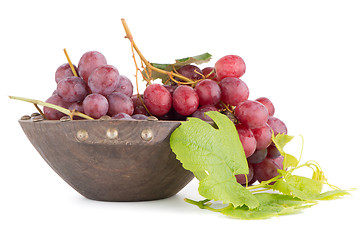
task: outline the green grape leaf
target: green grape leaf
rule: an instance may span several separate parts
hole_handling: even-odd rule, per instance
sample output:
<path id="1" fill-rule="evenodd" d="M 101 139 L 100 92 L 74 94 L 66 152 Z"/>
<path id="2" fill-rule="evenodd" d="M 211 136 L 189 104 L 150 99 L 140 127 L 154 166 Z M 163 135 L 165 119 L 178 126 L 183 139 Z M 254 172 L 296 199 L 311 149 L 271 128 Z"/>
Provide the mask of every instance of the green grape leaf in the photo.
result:
<path id="1" fill-rule="evenodd" d="M 285 152 L 283 149 L 287 143 L 291 141 L 291 140 L 295 137 L 284 134 L 279 134 L 275 136 L 273 133 L 272 139 L 275 145 L 279 151 L 282 156 L 284 156 L 283 167 L 283 169 L 286 169 L 290 167 L 296 167 L 299 163 L 299 161 L 293 156 Z"/>
<path id="2" fill-rule="evenodd" d="M 341 197 L 346 195 L 350 195 L 350 193 L 344 190 L 331 190 L 333 191 L 329 191 L 319 194 L 317 199 L 320 200 L 332 200 L 337 199 Z"/>
<path id="3" fill-rule="evenodd" d="M 245 206 L 234 208 L 225 208 L 221 213 L 230 217 L 242 219 L 247 220 L 251 220 L 264 219 L 276 216 L 291 214 L 297 213 L 303 209 L 313 206 L 316 203 L 311 201 L 306 201 L 287 195 L 278 194 L 272 193 L 259 193 L 253 195 L 258 199 L 259 207 L 255 209 L 249 209 Z"/>
<path id="4" fill-rule="evenodd" d="M 334 190 L 321 193 L 323 184 L 321 181 L 312 179 L 302 176 L 292 175 L 288 173 L 285 177 L 276 181 L 272 188 L 284 194 L 291 195 L 300 199 L 305 200 L 331 200 L 339 198 L 345 195 L 350 194 L 346 191 L 342 190 Z"/>
<path id="5" fill-rule="evenodd" d="M 314 200 L 318 199 L 322 189 L 322 182 L 302 176 L 287 174 L 283 179 L 279 179 L 274 185 L 273 188 L 285 194 L 291 194 L 294 196 L 304 200 Z"/>
<path id="6" fill-rule="evenodd" d="M 175 60 L 176 61 L 175 66 L 183 66 L 185 65 L 194 63 L 198 65 L 204 63 L 208 62 L 211 59 L 212 55 L 208 53 L 204 53 L 204 54 L 193 56 Z"/>
<path id="7" fill-rule="evenodd" d="M 205 113 L 215 122 L 217 129 L 208 123 L 197 118 L 190 118 L 175 130 L 170 137 L 170 145 L 178 160 L 182 163 L 184 168 L 193 172 L 196 176 L 200 176 L 199 193 L 205 198 L 232 204 L 236 207 L 245 205 L 252 209 L 258 207 L 258 201 L 251 192 L 246 189 L 236 181 L 235 175 L 240 174 L 248 174 L 249 171 L 245 154 L 235 127 L 228 117 L 218 112 L 213 111 Z"/>
<path id="8" fill-rule="evenodd" d="M 178 59 L 175 60 L 175 63 L 171 64 L 167 64 L 151 63 L 150 64 L 157 68 L 170 72 L 175 68 L 177 70 L 181 67 L 185 65 L 191 64 L 195 64 L 198 65 L 204 63 L 209 62 L 212 56 L 212 55 L 208 53 L 204 53 L 204 54 Z M 151 74 L 150 79 L 153 80 L 157 79 L 161 79 L 164 84 L 168 79 L 168 75 L 156 72 L 157 71 L 151 71 Z M 147 67 L 143 72 L 143 75 L 147 77 L 146 72 L 150 72 L 149 71 Z"/>

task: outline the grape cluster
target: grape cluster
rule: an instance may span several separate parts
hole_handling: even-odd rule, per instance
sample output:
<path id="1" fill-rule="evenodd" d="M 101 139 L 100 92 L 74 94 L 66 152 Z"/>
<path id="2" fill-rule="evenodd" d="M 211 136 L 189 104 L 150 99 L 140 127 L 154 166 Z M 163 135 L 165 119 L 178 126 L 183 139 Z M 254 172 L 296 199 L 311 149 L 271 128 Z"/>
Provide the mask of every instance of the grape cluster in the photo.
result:
<path id="1" fill-rule="evenodd" d="M 246 155 L 249 167 L 249 174 L 235 176 L 240 184 L 251 184 L 257 181 L 266 181 L 277 175 L 277 169 L 282 169 L 283 158 L 272 142 L 272 134 L 287 133 L 286 125 L 279 119 L 274 117 L 275 107 L 267 97 L 261 97 L 254 100 L 249 100 L 249 89 L 245 82 L 240 79 L 244 74 L 246 67 L 242 58 L 236 55 L 227 55 L 219 59 L 214 66 L 201 69 L 197 66 L 189 64 L 177 69 L 177 73 L 193 81 L 192 85 L 176 77 L 168 84 L 159 84 L 155 83 L 148 85 L 142 95 L 133 95 L 133 85 L 127 77 L 120 75 L 117 69 L 112 65 L 108 65 L 104 55 L 96 51 L 89 51 L 82 56 L 75 70 L 79 77 L 74 76 L 69 64 L 62 64 L 55 73 L 55 80 L 57 84 L 57 88 L 51 97 L 45 101 L 72 110 L 76 110 L 97 119 L 108 114 L 112 119 L 133 120 L 146 120 L 150 114 L 161 120 L 185 120 L 190 116 L 207 121 L 212 121 L 205 113 L 209 111 L 218 111 L 224 113 L 233 121 Z M 48 120 L 58 120 L 64 115 L 56 110 L 45 107 L 44 113 Z"/>
<path id="2" fill-rule="evenodd" d="M 79 77 L 75 76 L 69 64 L 65 63 L 58 68 L 55 73 L 55 79 L 57 87 L 52 96 L 45 101 L 71 110 L 76 110 L 96 119 L 108 115 L 116 119 L 126 118 L 131 119 L 136 119 L 129 116 L 134 114 L 134 106 L 132 98 L 133 88 L 132 82 L 126 77 L 119 74 L 118 69 L 111 65 L 108 65 L 105 56 L 99 52 L 95 51 L 89 51 L 82 55 L 77 67 L 73 65 L 75 72 Z M 65 115 L 54 109 L 44 107 L 44 114 L 48 120 L 58 120 Z M 76 117 L 73 119 L 81 119 Z"/>
<path id="3" fill-rule="evenodd" d="M 254 100 L 249 100 L 249 89 L 245 82 L 240 79 L 245 72 L 246 68 L 244 61 L 241 57 L 234 55 L 228 55 L 223 57 L 216 62 L 214 67 L 207 67 L 201 70 L 198 66 L 192 65 L 185 65 L 177 70 L 178 73 L 195 81 L 192 86 L 187 85 L 179 79 L 175 78 L 177 84 L 171 85 L 151 84 L 145 90 L 143 95 L 145 104 L 151 114 L 156 116 L 160 119 L 169 120 L 185 120 L 187 116 L 196 117 L 206 121 L 211 121 L 211 119 L 203 114 L 208 111 L 219 111 L 227 115 L 234 123 L 248 160 L 249 172 L 248 176 L 242 175 L 236 175 L 237 181 L 241 184 L 251 184 L 257 181 L 265 181 L 274 177 L 278 174 L 277 169 L 282 169 L 283 159 L 279 152 L 272 142 L 272 132 L 276 135 L 280 133 L 286 134 L 287 130 L 286 125 L 279 119 L 274 117 L 275 109 L 271 101 L 265 97 L 261 97 Z"/>

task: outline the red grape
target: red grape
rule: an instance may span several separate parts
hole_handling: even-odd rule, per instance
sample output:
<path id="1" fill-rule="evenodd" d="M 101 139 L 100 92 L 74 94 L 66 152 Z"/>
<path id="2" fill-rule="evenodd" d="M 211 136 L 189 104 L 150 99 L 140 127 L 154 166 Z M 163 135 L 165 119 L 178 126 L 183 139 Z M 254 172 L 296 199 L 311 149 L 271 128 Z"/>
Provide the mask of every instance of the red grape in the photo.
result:
<path id="1" fill-rule="evenodd" d="M 272 142 L 272 131 L 269 125 L 267 124 L 265 124 L 265 125 L 259 128 L 256 128 L 252 129 L 252 131 L 257 142 L 257 147 L 255 147 L 259 150 L 260 149 L 266 149 Z"/>
<path id="2" fill-rule="evenodd" d="M 55 79 L 56 83 L 58 83 L 62 80 L 68 77 L 74 76 L 70 66 L 68 63 L 62 64 L 64 65 L 59 66 L 55 73 Z M 76 72 L 77 72 L 77 69 L 75 65 L 73 65 Z"/>
<path id="3" fill-rule="evenodd" d="M 149 115 L 142 103 L 140 99 L 139 99 L 137 95 L 133 95 L 132 94 L 131 99 L 133 101 L 134 109 L 134 113 L 132 114 L 138 114 Z M 140 97 L 143 98 L 142 94 Z"/>
<path id="4" fill-rule="evenodd" d="M 239 184 L 246 185 L 246 182 L 251 182 L 250 181 L 253 179 L 254 173 L 254 172 L 252 164 L 248 164 L 249 169 L 249 173 L 248 173 L 246 177 L 245 176 L 245 174 L 243 174 L 235 175 L 236 179 Z M 247 181 L 246 180 L 246 178 L 247 176 Z"/>
<path id="5" fill-rule="evenodd" d="M 172 104 L 172 98 L 170 93 L 163 85 L 157 84 L 151 84 L 145 89 L 144 94 L 144 102 L 147 108 L 150 112 L 152 114 L 156 116 L 162 116 L 169 112 L 171 108 Z"/>
<path id="6" fill-rule="evenodd" d="M 195 89 L 195 90 L 199 97 L 199 104 L 200 106 L 207 105 L 216 105 L 220 100 L 221 94 L 221 90 L 218 84 L 214 81 L 209 79 L 205 79 L 196 84 Z"/>
<path id="7" fill-rule="evenodd" d="M 117 114 L 113 116 L 112 115 L 112 119 L 118 119 L 129 120 L 133 120 L 133 118 L 129 115 L 125 113 L 119 113 Z"/>
<path id="8" fill-rule="evenodd" d="M 283 156 L 279 156 L 275 158 L 272 158 L 271 160 L 278 165 L 280 169 L 283 169 L 283 164 L 284 158 Z"/>
<path id="9" fill-rule="evenodd" d="M 75 110 L 82 113 L 84 112 L 84 109 L 82 105 L 82 102 L 75 102 L 71 104 L 68 108 L 70 110 Z"/>
<path id="10" fill-rule="evenodd" d="M 269 118 L 267 109 L 264 105 L 258 102 L 249 100 L 246 100 L 238 105 L 235 109 L 234 113 L 236 117 L 241 123 L 245 124 L 250 128 L 258 128 L 264 126 L 268 119 Z"/>
<path id="11" fill-rule="evenodd" d="M 57 86 L 57 91 L 58 95 L 62 97 L 66 102 L 73 102 L 82 101 L 88 93 L 85 81 L 79 77 L 72 76 L 64 79 L 59 82 Z"/>
<path id="12" fill-rule="evenodd" d="M 264 97 L 259 97 L 261 98 L 258 98 L 254 101 L 257 101 L 261 103 L 267 108 L 269 115 L 269 116 L 273 116 L 275 111 L 274 105 L 272 103 L 268 98 Z"/>
<path id="13" fill-rule="evenodd" d="M 82 105 L 82 102 L 74 102 L 76 103 L 72 103 L 68 108 L 70 110 L 75 110 L 79 112 L 84 113 L 84 109 Z M 78 116 L 74 116 L 73 119 L 76 120 L 82 120 L 83 118 Z"/>
<path id="14" fill-rule="evenodd" d="M 205 77 L 205 78 L 213 80 L 216 80 L 216 76 L 215 69 L 214 67 L 207 67 L 203 69 L 202 68 L 202 72 Z"/>
<path id="15" fill-rule="evenodd" d="M 238 130 L 239 137 L 243 147 L 246 157 L 249 157 L 255 152 L 256 148 L 256 140 L 252 132 L 246 125 L 242 124 L 237 124 L 235 125 L 237 132 Z"/>
<path id="16" fill-rule="evenodd" d="M 279 157 L 281 155 L 279 151 L 275 145 L 270 145 L 267 149 L 268 152 L 267 157 L 269 158 L 273 158 L 271 159 Z"/>
<path id="17" fill-rule="evenodd" d="M 199 105 L 199 97 L 193 88 L 189 86 L 182 85 L 178 87 L 177 87 L 173 94 L 173 106 L 176 112 L 184 116 L 187 116 L 193 114 L 197 109 Z"/>
<path id="18" fill-rule="evenodd" d="M 49 120 L 58 120 L 62 117 L 66 115 L 65 114 L 54 109 L 48 107 L 44 107 L 43 110 L 45 117 Z M 68 108 L 69 104 L 69 103 L 64 101 L 59 95 L 52 95 L 52 96 L 48 98 L 45 102 L 53 104 L 64 108 Z"/>
<path id="19" fill-rule="evenodd" d="M 131 97 L 133 93 L 133 86 L 130 80 L 126 77 L 122 75 L 120 75 L 120 79 L 118 87 L 113 91 L 116 92 L 120 92 L 128 96 L 129 97 Z"/>
<path id="20" fill-rule="evenodd" d="M 134 109 L 133 115 L 134 114 L 138 114 L 149 115 L 145 108 L 146 107 L 140 106 L 136 106 Z"/>
<path id="21" fill-rule="evenodd" d="M 233 106 L 237 106 L 238 105 L 242 102 L 248 99 L 249 95 L 249 90 L 245 82 L 237 78 L 231 77 L 227 77 L 227 78 L 222 79 L 219 85 L 221 89 L 221 99 L 225 104 L 229 104 Z"/>
<path id="22" fill-rule="evenodd" d="M 163 85 L 170 93 L 171 95 L 171 97 L 173 93 L 178 86 L 176 85 Z"/>
<path id="23" fill-rule="evenodd" d="M 97 68 L 92 72 L 88 79 L 88 85 L 92 93 L 98 93 L 103 95 L 107 95 L 112 93 L 119 85 L 120 80 L 120 76 L 118 70 L 114 67 L 110 65 L 105 65 Z"/>
<path id="24" fill-rule="evenodd" d="M 239 78 L 245 73 L 246 67 L 244 62 L 242 58 L 236 55 L 226 55 L 218 60 L 215 64 L 215 69 L 217 76 L 217 80 L 221 80 L 227 77 L 232 77 Z"/>
<path id="25" fill-rule="evenodd" d="M 287 128 L 283 121 L 275 117 L 269 117 L 267 123 L 271 128 L 273 131 L 275 136 L 280 133 L 283 134 L 287 134 Z"/>
<path id="26" fill-rule="evenodd" d="M 262 162 L 267 156 L 267 149 L 263 149 L 261 150 L 257 150 L 247 159 L 249 163 L 254 164 Z"/>
<path id="27" fill-rule="evenodd" d="M 107 62 L 105 56 L 99 52 L 95 51 L 89 51 L 82 55 L 82 56 L 79 61 L 78 66 L 78 70 L 80 77 L 82 77 L 87 84 L 88 80 L 88 79 L 91 74 L 97 67 L 102 66 L 107 64 Z"/>
<path id="28" fill-rule="evenodd" d="M 97 93 L 94 93 L 87 96 L 86 96 L 83 102 L 84 113 L 89 116 L 94 118 L 97 119 L 107 114 L 109 108 L 109 104 L 107 99 L 102 95 Z"/>
<path id="29" fill-rule="evenodd" d="M 264 181 L 270 180 L 272 178 L 278 175 L 277 169 L 282 169 L 279 165 L 270 159 L 269 158 L 265 158 L 262 162 L 255 164 L 253 164 L 254 170 L 254 176 L 259 182 Z"/>
<path id="30" fill-rule="evenodd" d="M 138 106 L 143 106 L 143 105 L 137 94 L 135 94 L 131 96 L 131 100 L 133 101 L 134 107 L 134 108 Z M 141 95 L 140 96 L 143 100 L 143 95 Z"/>
<path id="31" fill-rule="evenodd" d="M 202 71 L 197 66 L 191 65 L 187 65 L 183 66 L 177 70 L 179 74 L 180 74 L 188 78 L 195 80 L 199 80 L 203 78 L 201 74 L 202 74 Z"/>
<path id="32" fill-rule="evenodd" d="M 119 92 L 114 92 L 107 96 L 108 101 L 109 105 L 108 114 L 111 116 L 113 116 L 119 113 L 125 113 L 129 115 L 132 115 L 134 111 L 134 106 L 132 101 L 131 98 L 124 94 Z"/>
<path id="33" fill-rule="evenodd" d="M 148 118 L 149 117 L 143 114 L 135 114 L 131 116 L 133 119 L 140 120 L 147 120 Z"/>
<path id="34" fill-rule="evenodd" d="M 215 106 L 211 105 L 206 105 L 204 106 L 203 106 L 197 109 L 192 115 L 192 117 L 195 117 L 205 121 L 212 121 L 212 120 L 209 116 L 205 115 L 206 112 L 211 111 L 217 111 L 217 108 Z"/>

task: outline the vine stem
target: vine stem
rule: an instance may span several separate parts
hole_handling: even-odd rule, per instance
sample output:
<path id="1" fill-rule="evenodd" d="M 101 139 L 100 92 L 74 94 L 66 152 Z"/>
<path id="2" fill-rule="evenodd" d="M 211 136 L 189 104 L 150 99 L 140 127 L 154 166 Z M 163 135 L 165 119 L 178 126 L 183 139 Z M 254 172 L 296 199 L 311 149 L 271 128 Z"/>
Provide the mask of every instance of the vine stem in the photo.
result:
<path id="1" fill-rule="evenodd" d="M 202 209 L 206 209 L 215 212 L 219 212 L 224 211 L 224 210 L 233 208 L 233 205 L 231 204 L 223 208 L 218 209 L 210 207 L 211 203 L 207 203 L 211 200 L 207 199 L 200 201 L 196 201 L 186 198 L 185 197 L 184 201 L 191 204 L 195 205 Z"/>
<path id="2" fill-rule="evenodd" d="M 71 117 L 71 118 L 74 116 L 78 116 L 89 120 L 93 120 L 94 119 L 87 115 L 82 113 L 75 110 L 69 110 L 65 108 L 49 103 L 43 102 L 43 101 L 26 98 L 13 96 L 9 96 L 10 99 L 13 99 L 27 102 L 43 106 L 51 108 L 59 111 Z"/>
<path id="3" fill-rule="evenodd" d="M 165 75 L 169 75 L 169 74 L 174 77 L 176 77 L 186 82 L 189 82 L 194 83 L 194 81 L 182 75 L 177 73 L 171 72 L 154 67 L 150 62 L 146 60 L 146 59 L 137 46 L 134 41 L 130 30 L 124 18 L 122 18 L 121 21 L 123 26 L 126 33 L 126 39 L 127 37 L 130 41 L 132 45 L 132 48 L 136 51 L 142 62 L 144 62 L 144 63 L 148 69 L 152 70 Z"/>

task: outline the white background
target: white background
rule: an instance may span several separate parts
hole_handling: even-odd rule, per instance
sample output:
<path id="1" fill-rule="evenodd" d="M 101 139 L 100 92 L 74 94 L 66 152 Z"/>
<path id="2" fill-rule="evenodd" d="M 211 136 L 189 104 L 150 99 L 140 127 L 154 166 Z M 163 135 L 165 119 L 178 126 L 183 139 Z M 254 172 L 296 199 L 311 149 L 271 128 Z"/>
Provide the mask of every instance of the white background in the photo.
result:
<path id="1" fill-rule="evenodd" d="M 304 160 L 314 159 L 320 163 L 330 183 L 345 189 L 359 187 L 359 121 L 360 39 L 359 32 L 360 18 L 358 1 L 316 1 L 312 0 L 292 1 L 147 1 L 33 1 L 2 1 L 0 9 L 0 58 L 1 148 L 0 189 L 0 239 L 146 239 L 151 236 L 160 239 L 261 239 L 291 238 L 298 239 L 310 239 L 330 237 L 358 238 L 359 190 L 352 192 L 353 196 L 334 201 L 322 202 L 300 214 L 257 221 L 236 220 L 186 204 L 182 198 L 202 199 L 197 192 L 197 181 L 193 181 L 174 197 L 158 201 L 134 203 L 111 203 L 97 202 L 85 199 L 64 182 L 43 160 L 26 138 L 17 121 L 22 115 L 34 112 L 33 105 L 8 99 L 7 95 L 13 95 L 46 100 L 55 88 L 54 74 L 57 67 L 66 61 L 62 49 L 66 47 L 75 65 L 83 53 L 90 50 L 98 50 L 105 55 L 109 63 L 116 66 L 122 74 L 134 80 L 134 67 L 131 57 L 129 41 L 125 39 L 120 19 L 125 18 L 130 26 L 136 42 L 148 61 L 170 63 L 175 59 L 210 52 L 214 58 L 207 66 L 214 65 L 217 59 L 228 54 L 236 54 L 242 56 L 247 66 L 246 73 L 242 78 L 250 87 L 250 100 L 264 95 L 272 100 L 276 109 L 275 115 L 286 123 L 290 134 L 297 136 L 301 134 L 305 137 Z"/>

